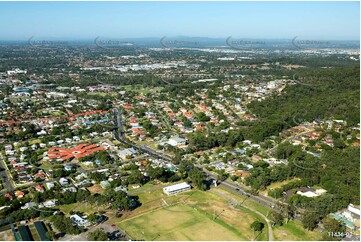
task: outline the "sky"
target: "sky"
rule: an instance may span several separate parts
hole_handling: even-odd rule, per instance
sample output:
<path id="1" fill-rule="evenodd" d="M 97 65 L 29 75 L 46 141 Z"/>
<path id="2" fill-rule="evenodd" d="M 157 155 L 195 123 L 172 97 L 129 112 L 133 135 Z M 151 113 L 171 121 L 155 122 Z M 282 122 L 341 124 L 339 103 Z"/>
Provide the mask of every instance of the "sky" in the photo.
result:
<path id="1" fill-rule="evenodd" d="M 163 36 L 171 37 L 180 36 L 223 38 L 228 36 L 244 38 L 279 39 L 291 39 L 296 36 L 303 39 L 328 40 L 359 40 L 360 32 L 360 9 L 359 2 L 0 2 L 0 40 L 27 40 L 34 35 L 38 39 L 65 39 L 70 40 L 93 39 L 99 36 L 106 38 L 130 38 L 153 37 L 159 38 Z"/>

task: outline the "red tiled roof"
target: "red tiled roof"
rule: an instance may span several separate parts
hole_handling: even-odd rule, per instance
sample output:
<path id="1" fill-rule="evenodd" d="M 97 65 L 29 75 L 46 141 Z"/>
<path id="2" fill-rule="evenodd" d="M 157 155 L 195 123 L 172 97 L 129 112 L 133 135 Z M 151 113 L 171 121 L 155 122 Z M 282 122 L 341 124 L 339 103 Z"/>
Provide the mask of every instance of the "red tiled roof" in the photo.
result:
<path id="1" fill-rule="evenodd" d="M 85 157 L 94 153 L 98 151 L 105 150 L 105 148 L 104 147 L 100 147 L 99 148 L 97 144 L 88 145 L 84 144 L 80 144 L 72 149 L 60 148 L 54 147 L 49 149 L 48 152 L 48 157 L 51 159 L 57 159 L 59 158 L 63 160 L 63 161 L 69 159 L 76 157 L 74 158 L 80 158 Z"/>
<path id="2" fill-rule="evenodd" d="M 20 197 L 24 196 L 24 192 L 18 190 L 16 191 L 15 192 L 15 196 Z"/>
<path id="3" fill-rule="evenodd" d="M 38 191 L 43 191 L 44 189 L 42 186 L 38 185 L 34 188 Z"/>
<path id="4" fill-rule="evenodd" d="M 125 104 L 122 106 L 126 109 L 131 109 L 132 107 L 132 105 L 130 104 Z"/>
<path id="5" fill-rule="evenodd" d="M 193 116 L 192 113 L 188 112 L 185 112 L 184 115 L 185 117 L 190 118 Z"/>
<path id="6" fill-rule="evenodd" d="M 3 196 L 12 200 L 13 198 L 14 197 L 10 194 L 8 193 Z"/>
<path id="7" fill-rule="evenodd" d="M 250 176 L 249 175 L 248 173 L 243 173 L 241 174 L 242 178 L 246 178 Z"/>
<path id="8" fill-rule="evenodd" d="M 352 145 L 358 147 L 360 146 L 360 142 L 356 141 L 358 142 L 353 142 Z"/>
<path id="9" fill-rule="evenodd" d="M 19 167 L 15 167 L 14 170 L 17 171 L 25 168 L 25 166 L 17 166 Z"/>

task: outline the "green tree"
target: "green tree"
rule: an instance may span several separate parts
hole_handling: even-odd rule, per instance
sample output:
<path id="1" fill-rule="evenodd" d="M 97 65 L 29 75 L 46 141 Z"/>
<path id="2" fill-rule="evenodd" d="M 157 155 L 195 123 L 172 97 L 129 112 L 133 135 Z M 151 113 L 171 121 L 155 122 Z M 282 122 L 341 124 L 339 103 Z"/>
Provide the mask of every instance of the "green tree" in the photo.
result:
<path id="1" fill-rule="evenodd" d="M 346 230 L 346 226 L 342 223 L 332 218 L 328 217 L 327 217 L 323 219 L 323 225 L 325 229 L 325 230 L 322 235 L 322 240 L 331 241 L 341 240 L 341 237 L 337 237 L 332 235 L 336 233 L 343 234 L 345 234 Z"/>
<path id="2" fill-rule="evenodd" d="M 264 224 L 264 223 L 258 221 L 254 221 L 250 226 L 250 228 L 254 231 L 262 231 L 265 225 Z"/>
<path id="3" fill-rule="evenodd" d="M 91 213 L 93 214 L 90 214 L 87 218 L 89 222 L 93 224 L 96 223 L 97 219 L 97 217 L 96 213 Z"/>
<path id="4" fill-rule="evenodd" d="M 272 224 L 272 226 L 278 225 L 282 226 L 283 222 L 283 217 L 281 213 L 274 211 L 270 211 L 268 215 L 268 217 L 270 220 Z"/>
<path id="5" fill-rule="evenodd" d="M 64 215 L 56 214 L 51 218 L 51 221 L 56 229 L 62 233 L 74 234 L 78 234 L 82 231 L 77 227 L 74 227 L 69 217 L 64 217 Z"/>
<path id="6" fill-rule="evenodd" d="M 94 232 L 89 232 L 88 235 L 88 239 L 92 241 L 104 241 L 108 240 L 108 236 L 106 232 L 103 229 L 99 228 L 93 231 Z"/>
<path id="7" fill-rule="evenodd" d="M 304 227 L 305 228 L 309 230 L 314 230 L 316 228 L 319 221 L 319 216 L 315 213 L 308 211 L 306 211 L 302 216 L 301 221 Z"/>
<path id="8" fill-rule="evenodd" d="M 191 170 L 190 170 L 188 174 L 191 179 L 192 179 L 192 183 L 199 189 L 204 191 L 205 189 L 206 191 L 206 183 L 205 185 L 206 178 L 202 171 L 195 167 Z"/>
<path id="9" fill-rule="evenodd" d="M 46 234 L 49 239 L 54 240 L 56 239 L 56 235 L 54 231 L 50 230 L 52 231 L 47 231 Z"/>

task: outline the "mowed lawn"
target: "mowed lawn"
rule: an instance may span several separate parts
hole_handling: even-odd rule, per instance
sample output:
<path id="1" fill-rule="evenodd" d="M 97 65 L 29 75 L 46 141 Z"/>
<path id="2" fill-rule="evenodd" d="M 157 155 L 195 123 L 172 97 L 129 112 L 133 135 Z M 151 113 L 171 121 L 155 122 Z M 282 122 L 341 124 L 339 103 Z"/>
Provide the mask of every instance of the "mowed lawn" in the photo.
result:
<path id="1" fill-rule="evenodd" d="M 215 221 L 201 211 L 188 205 L 182 204 L 160 209 L 126 221 L 118 223 L 117 225 L 134 239 L 139 240 L 246 240 L 248 239 L 238 232 L 231 231 L 228 227 L 221 224 L 216 220 Z"/>
<path id="2" fill-rule="evenodd" d="M 228 200 L 218 195 L 214 194 L 209 191 L 206 192 L 196 191 L 187 199 L 187 204 L 192 204 L 208 214 L 208 216 L 214 216 L 214 213 L 217 217 L 217 221 L 227 227 L 231 230 L 241 233 L 244 238 L 243 240 L 252 240 L 254 236 L 250 228 L 250 224 L 257 220 L 265 223 L 261 217 L 254 213 L 248 210 L 243 210 L 236 208 L 228 203 Z M 268 240 L 268 231 L 266 226 L 263 231 L 261 235 L 259 235 L 257 240 Z"/>
<path id="3" fill-rule="evenodd" d="M 312 231 L 307 231 L 309 230 L 304 229 L 300 221 L 296 221 L 292 220 L 287 224 L 282 225 L 284 226 L 277 227 L 273 229 L 274 240 L 280 240 L 301 241 L 320 241 L 322 236 L 320 232 L 316 230 Z"/>
<path id="4" fill-rule="evenodd" d="M 252 240 L 254 235 L 250 228 L 250 224 L 256 220 L 261 220 L 259 216 L 249 211 L 243 211 L 234 207 L 229 204 L 227 199 L 207 191 L 194 190 L 172 196 L 167 196 L 161 192 L 161 189 L 150 191 L 146 189 L 143 193 L 139 193 L 139 200 L 144 204 L 130 213 L 126 213 L 120 218 L 114 218 L 110 221 L 115 224 L 133 239 L 138 240 L 240 240 Z M 263 232 L 257 239 L 260 240 L 267 240 L 267 228 Z"/>
<path id="5" fill-rule="evenodd" d="M 268 186 L 265 190 L 261 191 L 260 192 L 261 196 L 262 195 L 268 196 L 268 192 L 272 189 L 274 189 L 282 187 L 284 185 L 294 181 L 301 180 L 297 178 L 294 178 L 294 179 L 282 181 L 283 182 L 275 182 Z"/>
<path id="6" fill-rule="evenodd" d="M 293 220 L 286 224 L 285 223 L 281 226 L 273 227 L 273 239 L 279 241 L 316 241 L 320 240 L 322 236 L 320 232 L 316 230 L 312 231 L 309 231 L 302 227 L 301 221 Z M 247 199 L 244 204 L 262 213 L 266 216 L 271 209 L 267 207 L 261 205 L 253 201 L 254 200 Z M 241 196 L 236 196 L 232 190 L 232 192 L 219 187 L 217 188 L 219 192 L 225 192 L 229 194 L 235 199 L 240 201 L 245 198 Z"/>

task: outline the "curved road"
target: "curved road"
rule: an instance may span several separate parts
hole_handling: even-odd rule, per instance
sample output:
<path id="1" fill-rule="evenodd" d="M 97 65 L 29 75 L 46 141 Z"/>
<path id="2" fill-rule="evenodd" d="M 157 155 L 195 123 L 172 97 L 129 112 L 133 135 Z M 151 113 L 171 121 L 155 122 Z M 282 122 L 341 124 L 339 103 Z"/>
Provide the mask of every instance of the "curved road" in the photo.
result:
<path id="1" fill-rule="evenodd" d="M 266 216 L 265 216 L 261 213 L 253 209 L 246 206 L 242 205 L 244 207 L 260 216 L 266 221 L 268 228 L 268 241 L 273 241 L 273 234 L 272 227 L 269 220 L 268 220 Z M 209 191 L 228 200 L 233 204 L 240 204 L 236 201 L 231 197 L 213 190 L 211 190 Z"/>

